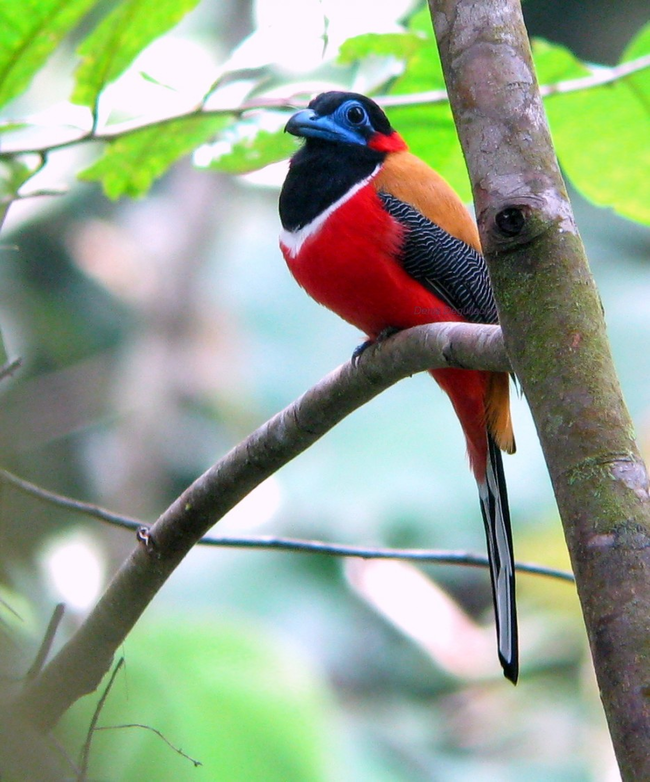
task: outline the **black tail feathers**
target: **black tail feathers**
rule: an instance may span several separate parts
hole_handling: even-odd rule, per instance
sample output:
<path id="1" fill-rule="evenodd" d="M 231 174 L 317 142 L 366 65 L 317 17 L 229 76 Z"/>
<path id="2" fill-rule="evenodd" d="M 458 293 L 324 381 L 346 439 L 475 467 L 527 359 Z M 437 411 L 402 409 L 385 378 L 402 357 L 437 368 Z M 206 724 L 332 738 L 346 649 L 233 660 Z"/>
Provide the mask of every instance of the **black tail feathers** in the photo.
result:
<path id="1" fill-rule="evenodd" d="M 516 684 L 518 676 L 518 636 L 516 606 L 514 560 L 509 508 L 501 452 L 488 432 L 488 456 L 485 482 L 479 484 L 479 494 L 486 535 L 496 623 L 499 658 L 506 678 Z"/>

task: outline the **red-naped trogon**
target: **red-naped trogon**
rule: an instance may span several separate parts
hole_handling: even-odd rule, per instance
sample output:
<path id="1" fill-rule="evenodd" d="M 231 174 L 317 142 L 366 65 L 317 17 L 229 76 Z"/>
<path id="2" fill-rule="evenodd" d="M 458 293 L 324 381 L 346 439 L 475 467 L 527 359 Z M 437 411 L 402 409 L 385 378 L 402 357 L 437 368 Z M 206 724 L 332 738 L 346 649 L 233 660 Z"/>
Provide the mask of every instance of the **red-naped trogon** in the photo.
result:
<path id="1" fill-rule="evenodd" d="M 324 92 L 290 119 L 285 130 L 306 140 L 292 160 L 280 197 L 281 249 L 294 278 L 314 299 L 363 331 L 371 342 L 390 332 L 432 322 L 457 321 L 497 323 L 497 312 L 475 223 L 455 192 L 440 175 L 411 153 L 377 104 L 363 95 L 346 92 Z M 518 648 L 513 551 L 507 495 L 500 449 L 512 454 L 515 449 L 509 406 L 509 378 L 507 374 L 455 369 L 431 370 L 431 374 L 450 398 L 465 434 L 471 467 L 476 478 L 486 533 L 496 619 L 499 657 L 506 677 L 515 683 L 518 675 Z"/>

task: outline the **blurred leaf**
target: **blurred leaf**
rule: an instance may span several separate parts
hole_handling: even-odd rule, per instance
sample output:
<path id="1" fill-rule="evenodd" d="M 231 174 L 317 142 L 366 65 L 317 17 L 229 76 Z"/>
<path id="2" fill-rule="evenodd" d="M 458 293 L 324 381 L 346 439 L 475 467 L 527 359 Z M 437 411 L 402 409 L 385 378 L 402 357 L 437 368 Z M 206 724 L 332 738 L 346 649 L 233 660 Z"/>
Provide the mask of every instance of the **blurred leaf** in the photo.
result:
<path id="1" fill-rule="evenodd" d="M 136 131 L 120 137 L 110 143 L 103 156 L 91 166 L 79 174 L 79 178 L 85 181 L 100 181 L 107 196 L 113 200 L 123 196 L 138 197 L 146 194 L 154 181 L 165 173 L 173 163 L 213 137 L 230 119 L 226 116 L 211 116 L 207 115 L 182 118 Z"/>
<path id="2" fill-rule="evenodd" d="M 434 35 L 431 18 L 431 13 L 427 3 L 424 3 L 409 17 L 407 26 L 410 31 L 416 33 L 420 33 L 434 40 Z"/>
<path id="3" fill-rule="evenodd" d="M 538 83 L 546 85 L 587 75 L 591 72 L 567 47 L 551 43 L 545 39 L 535 38 L 532 43 L 532 52 Z"/>
<path id="4" fill-rule="evenodd" d="M 369 33 L 351 38 L 345 41 L 340 48 L 339 62 L 344 65 L 349 65 L 371 56 L 384 57 L 391 56 L 407 61 L 412 57 L 414 53 L 427 44 L 426 40 L 419 36 L 412 33 L 393 33 L 383 34 Z"/>
<path id="5" fill-rule="evenodd" d="M 29 123 L 25 122 L 17 121 L 8 121 L 6 122 L 0 122 L 0 134 L 8 133 L 22 130 L 29 127 Z"/>
<path id="6" fill-rule="evenodd" d="M 198 0 L 123 0 L 94 30 L 81 44 L 78 51 L 82 61 L 76 72 L 76 83 L 72 97 L 73 102 L 93 108 L 102 90 L 121 75 L 145 47 L 176 24 L 197 5 Z"/>
<path id="7" fill-rule="evenodd" d="M 411 151 L 424 160 L 444 177 L 458 193 L 464 202 L 471 201 L 471 189 L 463 156 L 449 104 L 445 101 L 437 104 L 400 107 L 386 110 L 391 122 L 407 142 Z M 390 94 L 408 94 L 445 89 L 445 84 L 437 47 L 431 33 L 423 45 L 412 53 L 404 73 L 391 85 Z"/>
<path id="8" fill-rule="evenodd" d="M 393 83 L 390 90 L 391 94 L 401 94 L 443 89 L 445 85 L 437 47 L 429 20 L 428 27 L 422 23 L 422 14 L 418 13 L 410 20 L 408 33 L 366 34 L 347 39 L 341 46 L 339 60 L 342 64 L 350 64 L 370 56 L 392 56 L 404 62 L 405 73 Z M 427 17 L 429 9 L 424 8 Z"/>
<path id="9" fill-rule="evenodd" d="M 27 89 L 32 79 L 64 38 L 94 4 L 96 0 L 0 0 L 0 106 L 4 105 Z"/>
<path id="10" fill-rule="evenodd" d="M 621 62 L 627 62 L 650 54 L 650 23 L 648 23 L 632 40 L 622 55 Z M 648 108 L 647 111 L 650 115 L 650 68 L 646 67 L 645 69 L 633 74 L 626 78 L 626 83 L 630 89 L 636 93 L 640 101 L 643 101 Z"/>
<path id="11" fill-rule="evenodd" d="M 35 172 L 35 166 L 28 165 L 20 159 L 16 157 L 8 157 L 0 160 L 0 201 L 5 202 L 14 198 L 17 194 L 20 188 Z"/>
<path id="12" fill-rule="evenodd" d="M 620 61 L 624 62 L 639 58 L 650 53 L 650 23 L 647 23 L 637 34 L 627 46 Z M 639 73 L 638 76 L 648 80 L 648 68 L 644 71 Z"/>
<path id="13" fill-rule="evenodd" d="M 210 163 L 210 168 L 230 174 L 241 174 L 260 169 L 267 165 L 287 158 L 297 150 L 296 138 L 286 134 L 283 130 L 272 132 L 261 130 L 252 138 L 242 139 L 234 144 L 230 150 Z"/>
<path id="14" fill-rule="evenodd" d="M 449 104 L 445 102 L 441 104 L 394 108 L 387 110 L 391 123 L 407 141 L 411 152 L 424 160 L 444 177 L 452 186 L 464 202 L 471 202 L 471 189 L 464 159 Z"/>
<path id="15" fill-rule="evenodd" d="M 597 205 L 610 208 L 630 219 L 650 224 L 650 147 L 647 142 L 648 132 L 648 109 L 642 92 L 648 89 L 648 73 L 638 73 L 615 82 L 574 92 L 548 96 L 545 104 L 559 160 L 568 178 L 583 196 Z M 555 81 L 590 73 L 565 48 L 537 42 L 536 47 L 541 74 Z M 644 30 L 641 43 L 635 42 L 633 52 L 639 57 L 641 47 L 650 43 L 650 36 Z"/>
<path id="16" fill-rule="evenodd" d="M 432 38 L 426 44 L 415 51 L 408 59 L 405 73 L 396 80 L 390 90 L 391 94 L 408 94 L 442 89 L 446 88 L 437 47 Z"/>
<path id="17" fill-rule="evenodd" d="M 166 84 L 161 82 L 154 77 L 147 73 L 143 71 L 139 71 L 139 75 L 147 82 L 171 91 L 176 89 L 168 84 Z"/>
<path id="18" fill-rule="evenodd" d="M 549 114 L 554 131 L 559 159 L 570 180 L 583 196 L 597 205 L 612 208 L 621 215 L 650 225 L 650 148 L 647 141 L 648 119 L 646 110 L 629 86 L 622 82 L 574 94 L 570 111 L 559 112 L 551 105 Z"/>
<path id="19" fill-rule="evenodd" d="M 150 731 L 138 729 L 102 731 L 94 735 L 89 776 L 94 779 L 154 780 L 162 782 L 196 778 L 234 782 L 317 782 L 328 778 L 328 701 L 323 687 L 300 658 L 255 628 L 233 623 L 190 621 L 180 618 L 138 628 L 126 643 L 126 678 L 118 678 L 98 723 L 104 726 L 131 723 L 145 724 L 162 732 L 167 740 L 202 763 L 202 770 L 195 772 L 191 762 L 177 754 Z M 79 703 L 65 719 L 68 734 L 76 727 L 78 743 L 97 697 Z"/>

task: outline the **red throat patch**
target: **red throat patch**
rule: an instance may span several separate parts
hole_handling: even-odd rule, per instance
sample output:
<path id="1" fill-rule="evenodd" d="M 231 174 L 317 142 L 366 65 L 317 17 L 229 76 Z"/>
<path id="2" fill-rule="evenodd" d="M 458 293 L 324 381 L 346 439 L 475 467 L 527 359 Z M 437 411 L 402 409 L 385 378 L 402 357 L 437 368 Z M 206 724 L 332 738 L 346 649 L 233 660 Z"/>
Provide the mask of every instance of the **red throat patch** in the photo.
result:
<path id="1" fill-rule="evenodd" d="M 398 133 L 394 131 L 389 136 L 381 133 L 376 133 L 368 140 L 368 147 L 374 150 L 382 152 L 391 152 L 406 151 L 408 148 L 406 143 Z"/>

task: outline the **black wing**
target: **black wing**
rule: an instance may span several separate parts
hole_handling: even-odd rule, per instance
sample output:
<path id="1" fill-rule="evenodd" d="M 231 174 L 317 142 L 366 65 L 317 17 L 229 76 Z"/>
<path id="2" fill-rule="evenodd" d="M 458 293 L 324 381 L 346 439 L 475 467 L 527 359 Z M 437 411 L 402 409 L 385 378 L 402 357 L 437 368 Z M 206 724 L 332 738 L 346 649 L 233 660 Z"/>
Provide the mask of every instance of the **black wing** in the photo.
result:
<path id="1" fill-rule="evenodd" d="M 380 192 L 379 196 L 386 210 L 405 227 L 405 237 L 400 260 L 406 272 L 469 321 L 479 323 L 498 323 L 498 317 L 485 262 L 483 256 L 468 244 L 452 236 L 408 204 L 385 192 Z"/>

